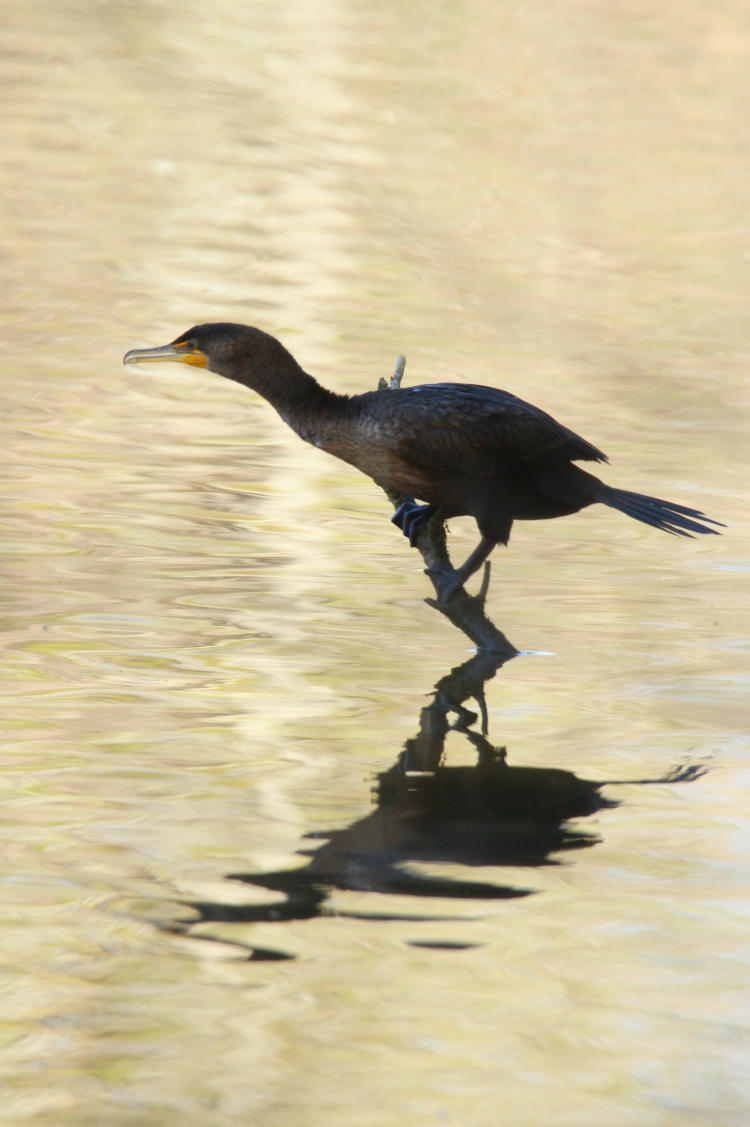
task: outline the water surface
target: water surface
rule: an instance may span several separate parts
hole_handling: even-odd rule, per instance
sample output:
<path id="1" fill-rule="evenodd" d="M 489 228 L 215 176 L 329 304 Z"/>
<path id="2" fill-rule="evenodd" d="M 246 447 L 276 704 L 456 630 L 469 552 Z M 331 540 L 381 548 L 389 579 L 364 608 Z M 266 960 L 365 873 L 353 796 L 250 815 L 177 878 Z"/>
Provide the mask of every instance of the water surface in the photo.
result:
<path id="1" fill-rule="evenodd" d="M 10 1123 L 324 1125 L 546 1125 L 743 1124 L 748 1116 L 747 695 L 748 173 L 749 46 L 744 7 L 730 1 L 654 11 L 639 5 L 331 4 L 41 3 L 6 12 L 3 135 L 4 542 L 3 783 L 4 1120 Z M 369 390 L 406 354 L 406 380 L 469 379 L 507 388 L 544 407 L 611 455 L 606 480 L 694 505 L 730 525 L 724 537 L 682 542 L 603 510 L 514 529 L 510 551 L 495 554 L 488 611 L 523 655 L 481 676 L 427 715 L 435 686 L 471 658 L 469 642 L 422 601 L 429 592 L 419 560 L 389 523 L 388 502 L 364 477 L 302 445 L 262 402 L 204 373 L 171 366 L 122 370 L 121 354 L 212 319 L 251 321 L 280 336 L 307 369 L 341 391 Z M 421 756 L 447 722 L 442 773 L 424 775 Z M 455 521 L 449 545 L 459 559 L 474 545 L 471 523 Z"/>

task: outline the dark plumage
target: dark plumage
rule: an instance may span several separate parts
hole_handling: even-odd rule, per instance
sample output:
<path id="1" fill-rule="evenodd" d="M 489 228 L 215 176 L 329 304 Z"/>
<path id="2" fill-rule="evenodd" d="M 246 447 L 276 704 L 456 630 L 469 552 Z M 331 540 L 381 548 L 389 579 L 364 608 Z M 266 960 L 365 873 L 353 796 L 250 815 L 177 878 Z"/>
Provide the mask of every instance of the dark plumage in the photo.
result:
<path id="1" fill-rule="evenodd" d="M 165 347 L 128 351 L 124 363 L 170 360 L 206 367 L 261 394 L 303 439 L 353 465 L 385 489 L 406 499 L 393 517 L 414 544 L 422 524 L 439 511 L 443 519 L 468 514 L 475 518 L 482 538 L 462 567 L 433 576 L 442 602 L 448 600 L 481 565 L 497 543 L 507 544 L 513 521 L 541 519 L 567 515 L 598 502 L 675 535 L 714 534 L 717 523 L 698 510 L 609 486 L 574 463 L 580 461 L 607 462 L 602 452 L 539 409 L 506 392 L 485 386 L 446 383 L 373 391 L 349 397 L 325 389 L 304 371 L 278 340 L 256 328 L 222 323 L 196 326 Z"/>

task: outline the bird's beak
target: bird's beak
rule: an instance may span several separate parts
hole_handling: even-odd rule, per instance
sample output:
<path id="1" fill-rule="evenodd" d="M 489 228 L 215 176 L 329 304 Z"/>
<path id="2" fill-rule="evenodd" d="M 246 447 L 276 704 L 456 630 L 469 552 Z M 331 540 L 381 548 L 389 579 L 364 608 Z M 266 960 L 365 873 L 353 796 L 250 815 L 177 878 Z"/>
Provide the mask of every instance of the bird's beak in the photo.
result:
<path id="1" fill-rule="evenodd" d="M 125 365 L 149 362 L 170 361 L 177 361 L 205 368 L 207 364 L 207 354 L 189 342 L 180 342 L 158 347 L 129 350 L 122 359 Z"/>

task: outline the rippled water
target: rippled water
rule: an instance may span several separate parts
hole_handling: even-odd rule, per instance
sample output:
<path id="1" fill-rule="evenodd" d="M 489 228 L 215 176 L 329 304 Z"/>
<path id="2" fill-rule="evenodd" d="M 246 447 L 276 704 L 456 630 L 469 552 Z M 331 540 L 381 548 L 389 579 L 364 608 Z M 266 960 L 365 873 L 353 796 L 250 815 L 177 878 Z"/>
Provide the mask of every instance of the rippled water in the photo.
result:
<path id="1" fill-rule="evenodd" d="M 2 198 L 4 533 L 3 1122 L 25 1124 L 496 1125 L 745 1124 L 748 1114 L 748 522 L 746 511 L 750 46 L 744 5 L 533 5 L 259 4 L 41 2 L 5 12 Z M 389 523 L 389 504 L 366 479 L 298 442 L 264 403 L 205 373 L 174 366 L 122 370 L 121 353 L 214 318 L 253 322 L 281 337 L 308 370 L 342 391 L 371 389 L 404 352 L 407 382 L 460 378 L 506 387 L 541 405 L 610 454 L 606 480 L 694 505 L 730 526 L 723 537 L 682 543 L 604 510 L 515 529 L 510 550 L 495 553 L 487 611 L 522 653 L 496 669 L 422 599 L 430 592 L 417 556 Z M 455 522 L 449 546 L 460 559 L 474 543 L 471 522 Z"/>

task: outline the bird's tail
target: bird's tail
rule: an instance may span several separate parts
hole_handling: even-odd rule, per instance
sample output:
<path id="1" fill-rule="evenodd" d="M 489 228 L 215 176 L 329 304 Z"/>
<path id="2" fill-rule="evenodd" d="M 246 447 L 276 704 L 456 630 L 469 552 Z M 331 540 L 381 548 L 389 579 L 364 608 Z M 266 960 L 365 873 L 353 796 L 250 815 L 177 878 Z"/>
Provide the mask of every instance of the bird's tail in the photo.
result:
<path id="1" fill-rule="evenodd" d="M 604 485 L 598 492 L 597 500 L 635 519 L 675 535 L 691 537 L 695 534 L 718 534 L 716 525 L 720 528 L 725 526 L 719 522 L 709 518 L 701 511 L 653 497 Z"/>

